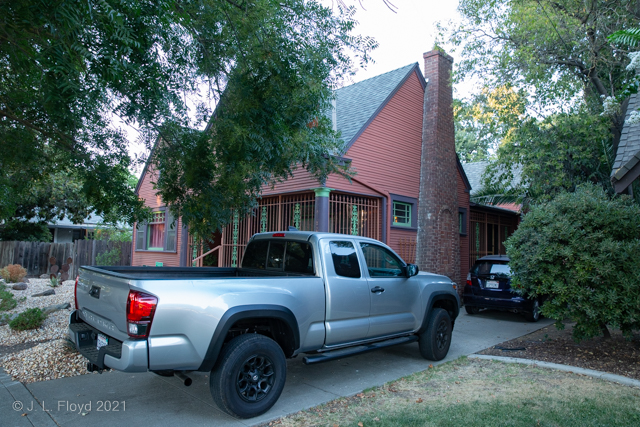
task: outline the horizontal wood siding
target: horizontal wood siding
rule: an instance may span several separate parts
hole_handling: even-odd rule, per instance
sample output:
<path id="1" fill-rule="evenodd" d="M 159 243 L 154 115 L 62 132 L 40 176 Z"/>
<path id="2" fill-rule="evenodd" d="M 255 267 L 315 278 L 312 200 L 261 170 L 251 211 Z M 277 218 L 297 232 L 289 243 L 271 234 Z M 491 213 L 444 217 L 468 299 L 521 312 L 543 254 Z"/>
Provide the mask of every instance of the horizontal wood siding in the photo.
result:
<path id="1" fill-rule="evenodd" d="M 403 230 L 395 228 L 392 228 L 388 239 L 388 245 L 402 257 L 405 262 L 410 263 L 416 263 L 416 246 L 417 232 L 412 230 Z"/>
<path id="2" fill-rule="evenodd" d="M 273 189 L 270 184 L 263 186 L 262 191 L 263 196 L 286 193 L 304 191 L 315 188 L 321 187 L 321 184 L 304 168 L 295 168 L 292 177 L 283 182 L 275 182 Z"/>
<path id="3" fill-rule="evenodd" d="M 176 225 L 177 229 L 176 234 L 176 252 L 144 251 L 136 251 L 135 246 L 137 229 L 134 225 L 133 242 L 133 248 L 131 265 L 138 266 L 146 265 L 149 266 L 155 266 L 157 262 L 162 262 L 164 266 L 180 266 L 180 260 L 182 244 L 182 220 L 179 218 Z M 152 165 L 147 168 L 147 172 L 139 189 L 138 195 L 141 200 L 144 200 L 146 207 L 154 208 L 164 207 L 161 197 L 157 195 L 153 187 L 153 183 L 157 178 L 156 172 Z"/>
<path id="4" fill-rule="evenodd" d="M 416 74 L 413 73 L 346 153 L 345 157 L 352 159 L 352 166 L 357 172 L 358 180 L 388 192 L 417 199 L 419 194 L 420 169 L 422 138 L 423 100 L 424 92 Z"/>

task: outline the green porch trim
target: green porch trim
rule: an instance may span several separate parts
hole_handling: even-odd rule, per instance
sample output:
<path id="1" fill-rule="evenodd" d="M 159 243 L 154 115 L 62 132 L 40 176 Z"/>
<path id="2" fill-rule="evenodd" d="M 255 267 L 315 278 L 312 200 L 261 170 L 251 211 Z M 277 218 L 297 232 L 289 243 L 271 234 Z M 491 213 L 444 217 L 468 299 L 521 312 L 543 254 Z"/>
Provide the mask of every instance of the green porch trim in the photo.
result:
<path id="1" fill-rule="evenodd" d="M 335 190 L 335 189 L 324 187 L 321 187 L 312 189 L 315 193 L 315 196 L 318 197 L 329 197 L 331 191 Z"/>

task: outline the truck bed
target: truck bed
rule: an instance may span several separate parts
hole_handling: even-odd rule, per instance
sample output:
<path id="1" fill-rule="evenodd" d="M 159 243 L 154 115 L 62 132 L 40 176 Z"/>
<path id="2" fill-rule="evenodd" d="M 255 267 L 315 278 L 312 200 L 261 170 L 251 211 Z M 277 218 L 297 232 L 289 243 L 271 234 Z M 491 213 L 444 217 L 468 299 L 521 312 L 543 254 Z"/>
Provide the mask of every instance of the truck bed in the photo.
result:
<path id="1" fill-rule="evenodd" d="M 161 280 L 190 279 L 202 279 L 228 277 L 291 276 L 310 276 L 309 274 L 295 273 L 276 271 L 252 269 L 245 269 L 233 267 L 155 267 L 133 266 L 83 266 L 80 268 L 97 273 L 104 274 L 105 271 L 111 272 L 108 275 L 124 279 L 140 280 L 145 279 Z"/>

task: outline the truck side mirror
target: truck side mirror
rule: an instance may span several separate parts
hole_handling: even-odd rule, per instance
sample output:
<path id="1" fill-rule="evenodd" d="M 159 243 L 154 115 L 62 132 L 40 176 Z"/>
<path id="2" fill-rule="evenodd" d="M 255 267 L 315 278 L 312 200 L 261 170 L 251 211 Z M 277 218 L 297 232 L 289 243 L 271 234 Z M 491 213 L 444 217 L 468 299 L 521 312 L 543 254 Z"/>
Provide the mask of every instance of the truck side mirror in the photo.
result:
<path id="1" fill-rule="evenodd" d="M 417 265 L 413 264 L 408 264 L 406 268 L 407 277 L 411 277 L 417 275 L 419 271 L 419 267 Z"/>

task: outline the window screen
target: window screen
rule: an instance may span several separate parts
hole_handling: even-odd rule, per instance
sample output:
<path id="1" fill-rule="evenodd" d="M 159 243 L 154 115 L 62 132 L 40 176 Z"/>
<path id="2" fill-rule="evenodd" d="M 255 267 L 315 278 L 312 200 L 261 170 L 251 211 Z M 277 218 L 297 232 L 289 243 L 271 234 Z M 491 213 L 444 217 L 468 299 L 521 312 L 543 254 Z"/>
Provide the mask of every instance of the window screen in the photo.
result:
<path id="1" fill-rule="evenodd" d="M 335 242 L 330 242 L 330 248 L 333 262 L 336 274 L 340 276 L 354 278 L 360 278 L 361 276 L 357 255 L 354 247 L 351 242 L 341 241 L 337 241 Z"/>

